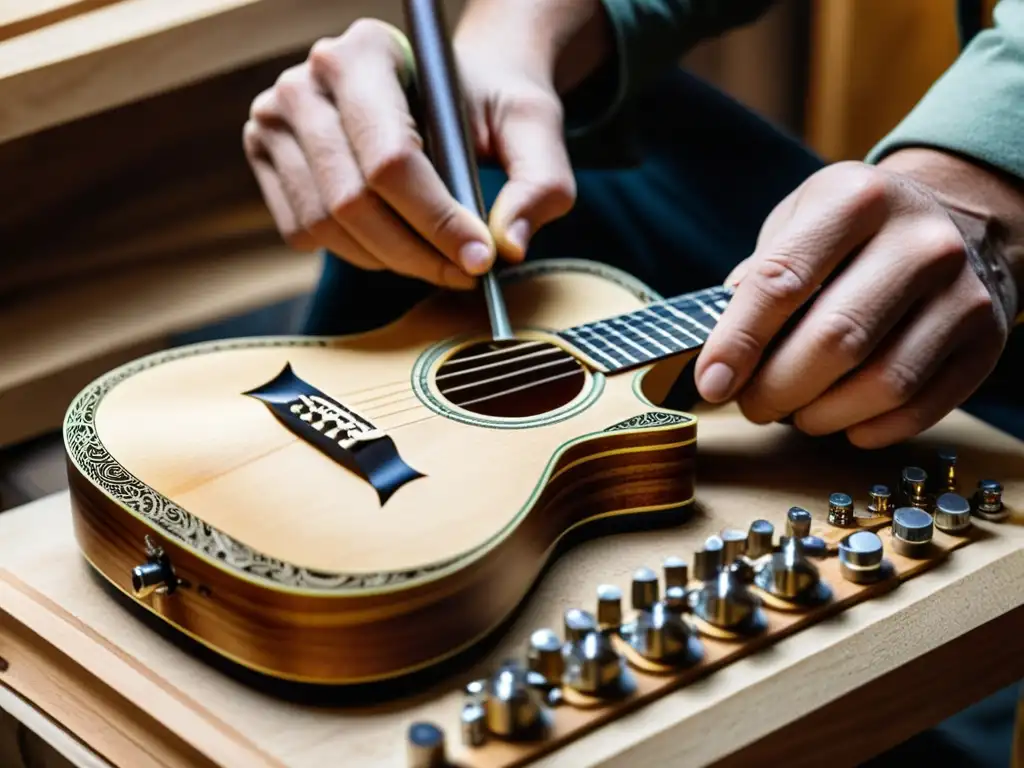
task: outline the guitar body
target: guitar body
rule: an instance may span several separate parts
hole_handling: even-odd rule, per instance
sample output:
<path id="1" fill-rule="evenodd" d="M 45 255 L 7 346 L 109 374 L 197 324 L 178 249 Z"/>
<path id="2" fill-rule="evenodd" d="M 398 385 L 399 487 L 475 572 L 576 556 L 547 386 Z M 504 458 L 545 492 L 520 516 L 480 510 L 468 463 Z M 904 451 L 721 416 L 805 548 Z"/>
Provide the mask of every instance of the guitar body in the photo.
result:
<path id="1" fill-rule="evenodd" d="M 599 264 L 556 260 L 518 267 L 502 276 L 510 316 L 525 346 L 502 349 L 489 345 L 487 313 L 480 294 L 437 293 L 385 328 L 349 337 L 240 339 L 169 350 L 129 364 L 90 384 L 69 407 L 64 428 L 76 536 L 85 558 L 111 585 L 171 627 L 246 668 L 276 679 L 327 685 L 376 682 L 426 669 L 480 642 L 515 612 L 566 535 L 599 520 L 682 522 L 694 497 L 695 418 L 655 406 L 689 357 L 685 353 L 612 375 L 555 336 L 557 331 L 642 307 L 658 297 L 627 275 Z M 174 573 L 154 590 L 143 588 L 156 571 Z M 151 562 L 149 577 L 132 570 Z M 338 411 L 353 416 L 344 425 Z"/>

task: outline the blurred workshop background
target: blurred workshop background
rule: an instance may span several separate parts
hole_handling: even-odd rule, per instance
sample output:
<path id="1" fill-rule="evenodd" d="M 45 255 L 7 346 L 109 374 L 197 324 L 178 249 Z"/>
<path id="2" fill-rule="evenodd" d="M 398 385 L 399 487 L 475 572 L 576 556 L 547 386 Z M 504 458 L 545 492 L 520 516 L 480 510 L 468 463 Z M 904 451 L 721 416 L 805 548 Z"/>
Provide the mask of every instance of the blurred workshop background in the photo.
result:
<path id="1" fill-rule="evenodd" d="M 147 16 L 136 12 L 143 0 L 50 0 L 42 4 L 0 6 L 0 176 L 6 189 L 0 215 L 0 510 L 64 488 L 63 454 L 56 433 L 69 400 L 94 376 L 142 354 L 205 335 L 294 331 L 319 268 L 316 256 L 292 254 L 280 243 L 241 153 L 240 134 L 252 98 L 322 35 L 340 33 L 356 17 L 375 14 L 396 22 L 401 17 L 399 0 L 253 0 L 243 3 L 155 3 Z M 801 135 L 827 159 L 859 158 L 900 119 L 958 54 L 955 0 L 781 0 L 759 23 L 698 46 L 683 63 L 772 120 Z M 452 18 L 462 2 L 449 2 Z"/>

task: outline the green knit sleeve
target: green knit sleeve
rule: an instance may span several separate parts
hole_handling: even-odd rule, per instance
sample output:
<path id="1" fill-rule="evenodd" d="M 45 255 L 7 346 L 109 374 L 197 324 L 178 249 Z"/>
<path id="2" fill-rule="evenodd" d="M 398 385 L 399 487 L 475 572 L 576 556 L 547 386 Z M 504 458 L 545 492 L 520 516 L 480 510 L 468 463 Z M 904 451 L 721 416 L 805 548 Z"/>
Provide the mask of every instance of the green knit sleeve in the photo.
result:
<path id="1" fill-rule="evenodd" d="M 958 59 L 931 88 L 915 107 L 866 157 L 872 164 L 900 148 L 922 146 L 951 151 L 1001 169 L 1024 180 L 1024 0 L 1000 0 L 994 8 L 993 27 L 980 32 L 964 50 Z"/>

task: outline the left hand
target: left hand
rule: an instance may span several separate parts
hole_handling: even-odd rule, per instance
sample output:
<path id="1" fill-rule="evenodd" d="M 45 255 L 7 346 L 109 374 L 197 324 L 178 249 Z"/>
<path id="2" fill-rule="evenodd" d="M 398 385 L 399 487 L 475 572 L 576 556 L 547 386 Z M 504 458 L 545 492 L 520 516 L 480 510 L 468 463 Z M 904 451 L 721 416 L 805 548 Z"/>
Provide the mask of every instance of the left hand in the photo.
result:
<path id="1" fill-rule="evenodd" d="M 833 164 L 816 173 L 777 206 L 763 225 L 754 254 L 739 265 L 728 280 L 736 292 L 697 361 L 695 373 L 701 397 L 713 403 L 735 398 L 747 418 L 760 425 L 792 416 L 795 427 L 813 436 L 845 431 L 851 443 L 864 448 L 883 447 L 909 438 L 930 427 L 966 400 L 992 371 L 1005 347 L 1015 309 L 982 281 L 972 264 L 964 237 L 933 189 L 906 174 L 878 166 L 848 162 Z M 806 301 L 812 302 L 803 320 L 762 360 L 765 351 L 788 318 Z M 814 296 L 822 281 L 850 256 L 849 261 L 831 283 Z"/>

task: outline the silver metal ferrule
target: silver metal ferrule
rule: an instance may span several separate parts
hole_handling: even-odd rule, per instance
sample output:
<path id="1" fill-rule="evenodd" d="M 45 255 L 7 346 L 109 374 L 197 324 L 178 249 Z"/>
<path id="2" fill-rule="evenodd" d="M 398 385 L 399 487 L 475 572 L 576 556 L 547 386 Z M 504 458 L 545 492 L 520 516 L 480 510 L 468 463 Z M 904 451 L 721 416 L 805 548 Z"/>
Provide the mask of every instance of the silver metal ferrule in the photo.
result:
<path id="1" fill-rule="evenodd" d="M 955 493 L 948 492 L 942 494 L 936 499 L 933 517 L 935 526 L 938 530 L 948 533 L 956 533 L 964 531 L 971 526 L 971 510 L 969 502 L 963 497 Z"/>

